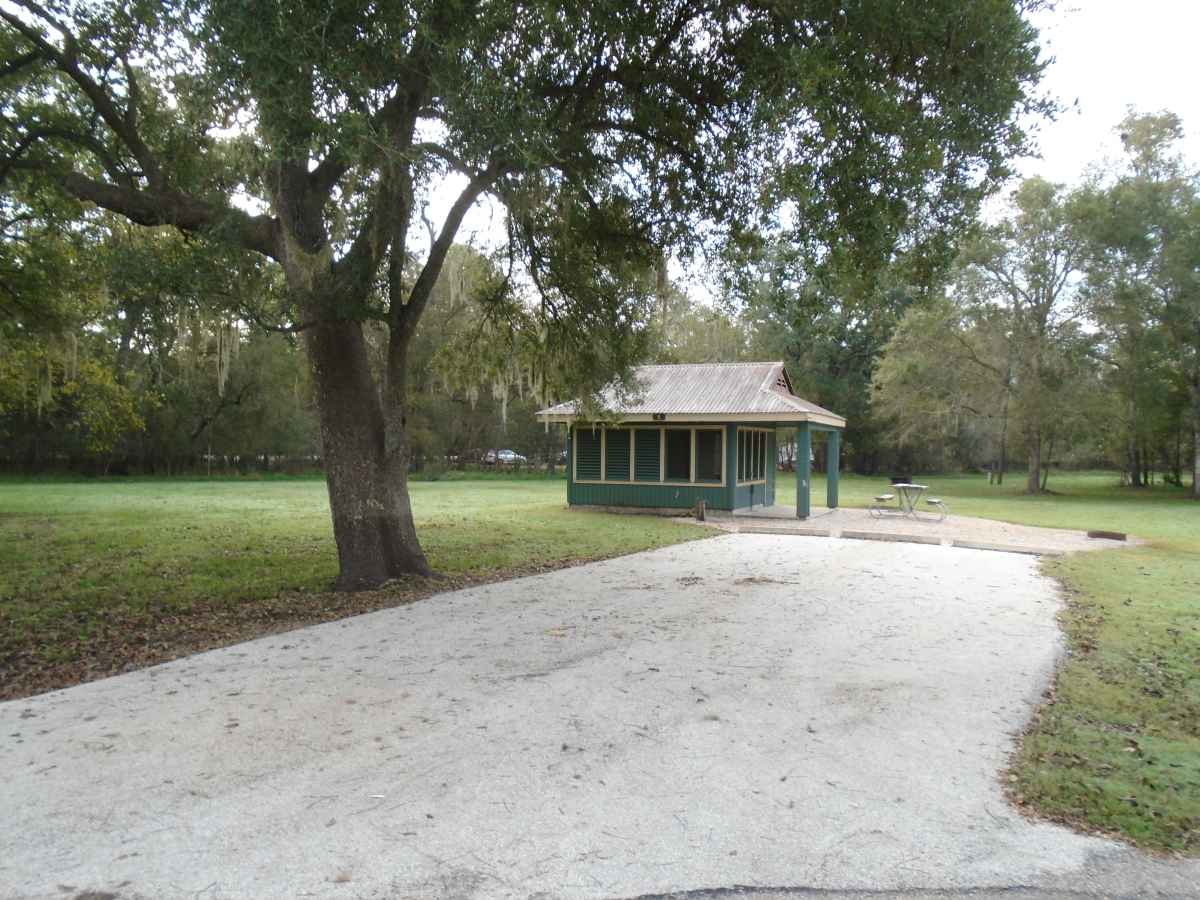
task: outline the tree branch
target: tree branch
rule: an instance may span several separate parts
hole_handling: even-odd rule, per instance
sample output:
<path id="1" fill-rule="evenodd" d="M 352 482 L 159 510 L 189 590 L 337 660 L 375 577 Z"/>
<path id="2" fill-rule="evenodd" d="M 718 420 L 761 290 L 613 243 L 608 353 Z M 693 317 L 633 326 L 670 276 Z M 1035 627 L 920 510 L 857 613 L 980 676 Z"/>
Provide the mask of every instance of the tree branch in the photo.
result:
<path id="1" fill-rule="evenodd" d="M 19 56 L 0 65 L 0 80 L 15 74 L 44 58 L 41 52 L 36 50 Z"/>
<path id="2" fill-rule="evenodd" d="M 220 398 L 217 406 L 212 412 L 202 417 L 199 423 L 190 436 L 190 441 L 195 441 L 220 415 L 228 407 L 240 406 L 249 390 L 255 386 L 255 381 L 249 381 L 244 384 L 234 400 L 229 400 L 227 395 Z"/>
<path id="3" fill-rule="evenodd" d="M 277 260 L 276 235 L 278 225 L 275 219 L 266 215 L 253 216 L 240 210 L 207 202 L 173 191 L 154 192 L 107 184 L 72 172 L 56 176 L 63 189 L 73 196 L 124 216 L 137 224 L 148 226 L 170 225 L 185 233 L 215 235 L 218 239 Z"/>
<path id="4" fill-rule="evenodd" d="M 14 14 L 0 8 L 0 17 L 37 48 L 41 55 L 54 62 L 57 68 L 74 81 L 100 116 L 136 159 L 151 187 L 158 189 L 165 187 L 165 180 L 157 160 L 130 120 L 118 107 L 113 97 L 80 67 L 78 60 L 78 43 L 76 37 L 41 6 L 28 0 L 22 0 L 20 5 L 39 18 L 48 23 L 63 35 L 64 46 L 61 50 L 48 40 L 41 30 L 30 25 Z M 136 87 L 131 87 L 131 101 L 136 92 Z"/>
<path id="5" fill-rule="evenodd" d="M 432 142 L 420 142 L 412 145 L 411 149 L 416 152 L 423 152 L 441 159 L 446 162 L 454 170 L 469 176 L 474 174 L 472 170 L 464 160 L 445 147 Z"/>
<path id="6" fill-rule="evenodd" d="M 333 149 L 326 156 L 308 175 L 309 189 L 318 195 L 327 196 L 340 179 L 346 174 L 350 167 L 348 159 L 339 149 Z"/>
<path id="7" fill-rule="evenodd" d="M 108 174 L 116 181 L 132 186 L 132 180 L 128 173 L 121 170 L 116 161 L 108 153 L 101 142 L 93 136 L 58 127 L 43 127 L 33 129 L 23 135 L 10 155 L 5 159 L 0 161 L 0 185 L 4 182 L 10 172 L 28 149 L 43 138 L 57 138 L 77 145 L 91 152 L 97 159 Z"/>
<path id="8" fill-rule="evenodd" d="M 466 213 L 479 197 L 485 191 L 508 169 L 508 164 L 494 160 L 485 170 L 476 174 L 455 201 L 444 222 L 436 241 L 432 244 L 428 258 L 411 291 L 407 303 L 391 310 L 392 340 L 406 343 L 411 336 L 423 312 L 446 257 Z"/>

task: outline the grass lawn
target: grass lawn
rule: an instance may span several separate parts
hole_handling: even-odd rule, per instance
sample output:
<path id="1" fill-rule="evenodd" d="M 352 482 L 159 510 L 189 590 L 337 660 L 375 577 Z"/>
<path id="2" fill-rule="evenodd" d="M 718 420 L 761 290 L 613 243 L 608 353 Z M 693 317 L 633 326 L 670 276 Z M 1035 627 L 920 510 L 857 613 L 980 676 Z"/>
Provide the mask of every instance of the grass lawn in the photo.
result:
<path id="1" fill-rule="evenodd" d="M 1200 504 L 1187 498 L 1185 491 L 1167 487 L 1144 489 L 1121 488 L 1111 473 L 1088 473 L 1050 478 L 1050 496 L 1026 496 L 1020 476 L 1000 488 L 988 486 L 984 477 L 933 477 L 917 479 L 949 503 L 952 513 L 1041 526 L 1124 531 L 1149 540 L 1148 546 L 1127 550 L 1076 555 L 1044 562 L 1044 571 L 1063 582 L 1067 604 L 1061 618 L 1070 651 L 1046 705 L 1042 707 L 1021 744 L 1010 775 L 1014 800 L 1051 819 L 1121 835 L 1146 848 L 1200 854 Z M 839 494 L 843 506 L 865 506 L 887 479 L 842 477 Z M 781 478 L 776 497 L 782 503 L 794 502 L 794 477 Z M 813 504 L 824 504 L 825 481 L 817 476 L 813 488 Z"/>
<path id="2" fill-rule="evenodd" d="M 227 644 L 259 634 L 405 602 L 439 590 L 658 547 L 712 534 L 704 529 L 657 518 L 573 513 L 566 509 L 563 479 L 529 478 L 413 483 L 412 496 L 420 536 L 433 566 L 445 579 L 350 595 L 324 593 L 337 571 L 325 483 L 321 480 L 270 480 L 42 482 L 0 481 L 0 697 L 16 697 L 157 662 L 202 648 Z"/>

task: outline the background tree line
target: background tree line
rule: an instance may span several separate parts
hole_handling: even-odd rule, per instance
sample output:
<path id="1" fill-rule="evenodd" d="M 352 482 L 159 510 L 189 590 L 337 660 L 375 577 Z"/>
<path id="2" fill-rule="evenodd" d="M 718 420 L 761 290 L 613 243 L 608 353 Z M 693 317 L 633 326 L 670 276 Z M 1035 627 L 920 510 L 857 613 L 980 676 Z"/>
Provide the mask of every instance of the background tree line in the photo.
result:
<path id="1" fill-rule="evenodd" d="M 293 332 L 265 327 L 249 307 L 237 303 L 248 273 L 225 273 L 227 260 L 165 229 L 150 231 L 107 220 L 94 228 L 58 234 L 49 228 L 25 229 L 5 243 L 0 303 L 0 462 L 7 471 L 161 475 L 272 471 L 296 473 L 321 470 L 322 450 L 310 369 Z M 467 246 L 453 247 L 414 341 L 410 370 L 413 400 L 410 416 L 414 469 L 421 471 L 480 463 L 487 449 L 516 447 L 533 462 L 557 461 L 561 440 L 533 420 L 545 393 L 535 378 L 535 340 L 528 320 L 490 295 L 501 276 L 492 262 Z M 382 369 L 387 337 L 378 329 L 366 330 L 373 365 Z M 270 294 L 273 285 L 252 277 L 253 291 Z"/>
<path id="2" fill-rule="evenodd" d="M 1024 470 L 1028 490 L 1045 490 L 1052 466 L 1117 467 L 1135 487 L 1160 479 L 1182 486 L 1195 471 L 1200 403 L 1200 196 L 1196 174 L 1175 151 L 1183 128 L 1175 115 L 1131 115 L 1119 125 L 1126 156 L 1095 171 L 1074 191 L 1031 178 L 1015 189 L 1005 218 L 976 228 L 939 267 L 898 252 L 871 278 L 832 267 L 806 278 L 801 260 L 783 245 L 760 246 L 743 265 L 751 284 L 716 303 L 696 301 L 658 270 L 644 276 L 654 280 L 655 305 L 643 355 L 659 363 L 784 358 L 802 394 L 847 416 L 844 463 L 855 472 L 988 470 L 1000 481 L 1014 464 Z M 321 467 L 319 427 L 308 366 L 293 334 L 263 330 L 237 298 L 252 289 L 260 299 L 273 288 L 261 273 L 232 270 L 229 259 L 165 229 L 149 231 L 108 220 L 83 229 L 26 228 L 4 245 L 6 317 L 0 331 L 0 447 L 8 470 L 163 474 Z M 410 357 L 412 467 L 429 472 L 481 463 L 487 449 L 512 448 L 535 465 L 554 466 L 562 452 L 562 434 L 537 423 L 533 413 L 550 399 L 538 376 L 546 349 L 526 300 L 506 290 L 499 262 L 461 244 L 450 251 L 416 335 Z M 383 371 L 387 340 L 380 330 L 367 328 L 373 366 Z"/>
<path id="3" fill-rule="evenodd" d="M 646 357 L 664 363 L 786 358 L 802 393 L 848 417 L 844 459 L 853 471 L 990 469 L 999 480 L 1014 463 L 1025 469 L 1029 490 L 1045 490 L 1051 466 L 1116 466 L 1134 486 L 1158 477 L 1181 486 L 1195 467 L 1200 384 L 1197 272 L 1200 250 L 1196 175 L 1174 151 L 1183 129 L 1175 115 L 1132 115 L 1120 125 L 1126 158 L 1096 171 L 1073 192 L 1033 178 L 1015 190 L 1007 218 L 976 229 L 946 266 L 931 271 L 899 253 L 867 283 L 836 270 L 805 279 L 800 262 L 780 246 L 758 248 L 744 302 L 700 303 L 659 275 Z M 229 274 L 229 260 L 165 230 L 149 231 L 107 220 L 87 230 L 28 229 L 4 245 L 4 301 L 10 308 L 0 332 L 0 427 L 4 464 L 9 470 L 148 473 L 320 468 L 321 449 L 310 375 L 294 335 L 257 328 L 235 300 L 246 289 L 247 273 Z M 532 416 L 548 397 L 538 379 L 540 346 L 534 318 L 504 290 L 498 263 L 464 245 L 451 250 L 413 344 L 410 364 L 412 465 L 419 471 L 479 463 L 486 449 L 510 448 L 543 466 L 560 458 L 561 433 L 540 426 Z M 375 366 L 382 368 L 387 345 L 381 334 L 367 330 Z M 270 292 L 260 277 L 252 290 Z"/>
<path id="4" fill-rule="evenodd" d="M 1051 465 L 1101 465 L 1121 470 L 1128 484 L 1141 487 L 1156 478 L 1181 486 L 1200 473 L 1200 187 L 1196 172 L 1176 152 L 1183 126 L 1174 114 L 1130 114 L 1119 126 L 1124 158 L 1098 167 L 1073 191 L 1032 178 L 1015 190 L 1007 219 L 984 227 L 966 241 L 937 300 L 909 310 L 884 348 L 875 378 L 877 412 L 892 422 L 898 449 L 915 453 L 926 467 L 989 467 L 999 479 L 1013 460 L 1025 467 L 1028 491 L 1045 490 Z"/>

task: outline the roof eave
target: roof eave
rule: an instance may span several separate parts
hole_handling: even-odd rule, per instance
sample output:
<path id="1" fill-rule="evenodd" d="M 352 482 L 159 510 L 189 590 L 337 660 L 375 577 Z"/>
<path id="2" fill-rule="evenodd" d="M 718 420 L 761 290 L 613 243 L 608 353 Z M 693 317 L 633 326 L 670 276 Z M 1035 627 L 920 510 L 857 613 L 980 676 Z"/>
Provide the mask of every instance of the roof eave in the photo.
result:
<path id="1" fill-rule="evenodd" d="M 793 412 L 749 413 L 736 413 L 654 414 L 650 413 L 619 415 L 614 417 L 617 424 L 627 424 L 652 423 L 661 425 L 707 423 L 798 423 L 809 422 L 836 428 L 845 428 L 846 420 L 842 417 L 823 413 L 797 410 Z M 571 413 L 554 413 L 545 411 L 537 413 L 538 421 L 551 424 L 572 424 L 578 421 L 587 422 L 593 421 Z M 662 418 L 655 417 L 662 414 Z"/>

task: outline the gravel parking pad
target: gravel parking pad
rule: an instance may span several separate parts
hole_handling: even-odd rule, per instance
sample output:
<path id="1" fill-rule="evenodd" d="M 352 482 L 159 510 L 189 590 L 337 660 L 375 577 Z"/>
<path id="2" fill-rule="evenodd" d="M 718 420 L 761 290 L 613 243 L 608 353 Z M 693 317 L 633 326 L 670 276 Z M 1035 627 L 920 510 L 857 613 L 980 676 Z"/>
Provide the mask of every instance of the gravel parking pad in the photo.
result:
<path id="1" fill-rule="evenodd" d="M 439 596 L 422 602 L 278 635 L 38 697 L 1 704 L 0 897 L 64 897 L 92 890 L 123 898 L 416 897 L 604 898 L 749 886 L 850 890 L 1006 890 L 1092 884 L 1099 873 L 1120 872 L 1120 890 L 1189 894 L 1197 867 L 1154 862 L 1112 842 L 1025 820 L 1005 804 L 998 778 L 1014 739 L 1049 680 L 1060 645 L 1055 588 L 1029 556 L 906 544 L 741 533 Z"/>

